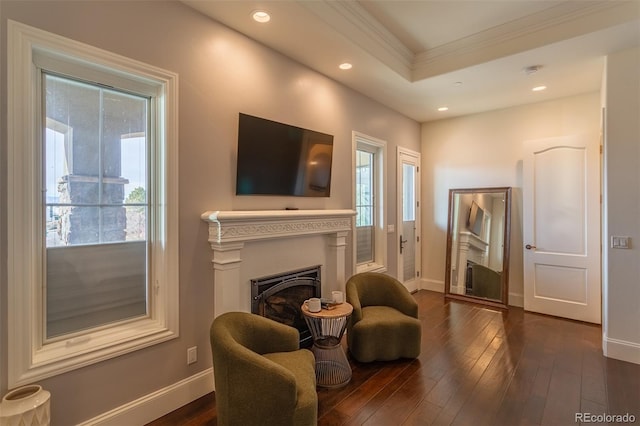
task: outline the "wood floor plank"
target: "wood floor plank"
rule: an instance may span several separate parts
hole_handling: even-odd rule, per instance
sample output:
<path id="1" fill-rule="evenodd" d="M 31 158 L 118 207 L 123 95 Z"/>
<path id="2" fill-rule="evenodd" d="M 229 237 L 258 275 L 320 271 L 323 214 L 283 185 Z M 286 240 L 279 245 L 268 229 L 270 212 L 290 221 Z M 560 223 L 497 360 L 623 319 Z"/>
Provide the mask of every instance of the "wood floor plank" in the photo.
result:
<path id="1" fill-rule="evenodd" d="M 529 425 L 575 425 L 575 412 L 622 415 L 628 413 L 640 420 L 640 365 L 604 358 L 601 347 L 602 331 L 599 326 L 525 312 L 521 309 L 497 310 L 470 303 L 445 300 L 441 293 L 419 291 L 413 295 L 419 306 L 419 315 L 423 328 L 420 356 L 415 360 L 400 360 L 391 362 L 359 363 L 348 357 L 352 368 L 352 379 L 346 386 L 336 389 L 318 388 L 318 426 L 397 426 L 481 425 L 502 426 Z M 153 422 L 148 426 L 211 426 L 217 424 L 215 394 L 211 393 Z M 343 348 L 348 349 L 344 338 Z"/>

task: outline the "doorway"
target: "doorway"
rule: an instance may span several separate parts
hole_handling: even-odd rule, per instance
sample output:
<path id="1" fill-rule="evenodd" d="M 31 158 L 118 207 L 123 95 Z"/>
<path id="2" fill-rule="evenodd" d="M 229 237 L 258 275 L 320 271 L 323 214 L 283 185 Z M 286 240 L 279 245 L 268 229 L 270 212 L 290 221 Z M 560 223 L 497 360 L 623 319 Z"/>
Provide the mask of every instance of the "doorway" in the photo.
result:
<path id="1" fill-rule="evenodd" d="M 397 219 L 398 243 L 397 247 L 398 259 L 398 278 L 410 292 L 418 291 L 419 287 L 421 261 L 420 238 L 420 180 L 419 176 L 420 154 L 404 148 L 398 147 L 397 160 L 397 192 L 398 198 Z"/>

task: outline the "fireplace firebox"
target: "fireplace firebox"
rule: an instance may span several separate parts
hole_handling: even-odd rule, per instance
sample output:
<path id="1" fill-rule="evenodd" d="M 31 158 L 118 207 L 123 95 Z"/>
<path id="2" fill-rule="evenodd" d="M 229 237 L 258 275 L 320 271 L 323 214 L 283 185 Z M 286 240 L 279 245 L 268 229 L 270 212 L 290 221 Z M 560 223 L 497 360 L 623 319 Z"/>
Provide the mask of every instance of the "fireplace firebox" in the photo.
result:
<path id="1" fill-rule="evenodd" d="M 321 297 L 321 287 L 320 265 L 270 276 L 258 278 L 251 280 L 251 312 L 263 316 L 296 328 L 300 335 L 300 347 L 310 347 L 313 343 L 311 334 L 301 313 L 301 305 L 308 299 L 312 297 Z"/>

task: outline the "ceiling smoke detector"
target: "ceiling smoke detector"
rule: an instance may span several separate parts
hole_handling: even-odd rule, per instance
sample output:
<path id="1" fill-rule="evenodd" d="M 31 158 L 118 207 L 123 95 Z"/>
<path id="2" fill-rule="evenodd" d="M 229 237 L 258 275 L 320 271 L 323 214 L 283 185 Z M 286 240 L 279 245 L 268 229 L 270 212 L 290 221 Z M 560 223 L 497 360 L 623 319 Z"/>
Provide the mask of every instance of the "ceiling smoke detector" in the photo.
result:
<path id="1" fill-rule="evenodd" d="M 532 65 L 524 68 L 523 71 L 525 74 L 530 75 L 534 74 L 544 67 L 541 65 Z"/>

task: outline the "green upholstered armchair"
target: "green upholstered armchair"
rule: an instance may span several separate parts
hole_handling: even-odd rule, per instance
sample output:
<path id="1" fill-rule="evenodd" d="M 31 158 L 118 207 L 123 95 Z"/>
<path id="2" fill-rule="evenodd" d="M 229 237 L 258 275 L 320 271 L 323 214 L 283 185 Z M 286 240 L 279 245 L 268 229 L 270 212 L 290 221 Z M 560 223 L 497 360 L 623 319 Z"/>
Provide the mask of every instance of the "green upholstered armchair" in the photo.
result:
<path id="1" fill-rule="evenodd" d="M 218 425 L 236 425 L 240 426 L 261 425 L 283 425 L 302 426 L 317 424 L 317 399 L 314 354 L 306 349 L 299 349 L 299 334 L 296 329 L 261 316 L 244 312 L 230 312 L 221 315 L 214 320 L 210 329 L 210 337 L 213 360 L 217 417 Z"/>
<path id="2" fill-rule="evenodd" d="M 497 272 L 487 267 L 480 264 L 473 264 L 471 267 L 471 295 L 485 298 L 502 300 L 502 277 L 500 272 Z"/>
<path id="3" fill-rule="evenodd" d="M 386 361 L 402 358 L 415 358 L 420 354 L 421 342 L 421 323 L 418 317 L 418 305 L 410 293 L 399 281 L 385 274 L 368 272 L 354 275 L 346 282 L 346 299 L 353 307 L 353 312 L 347 328 L 347 338 L 349 350 L 353 357 L 360 362 Z"/>

